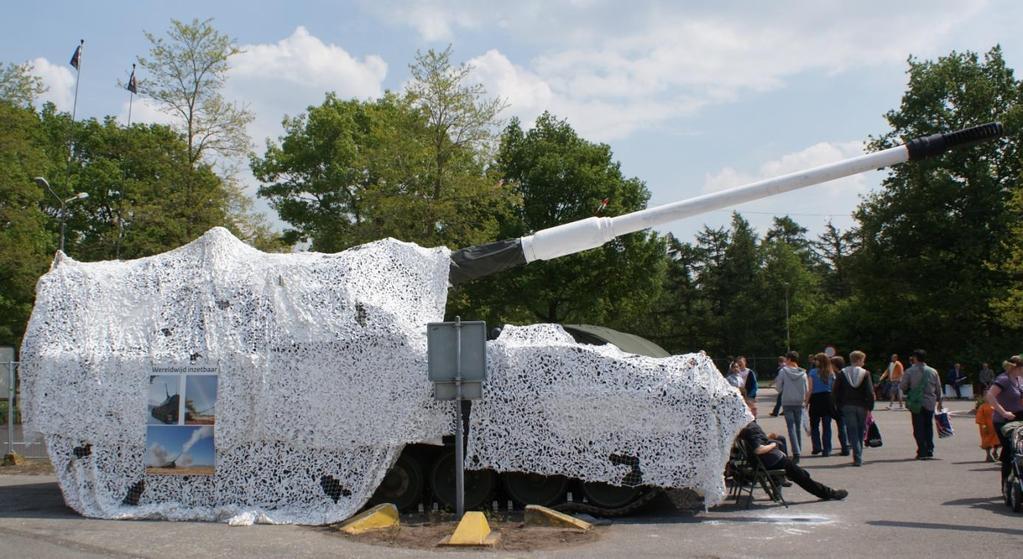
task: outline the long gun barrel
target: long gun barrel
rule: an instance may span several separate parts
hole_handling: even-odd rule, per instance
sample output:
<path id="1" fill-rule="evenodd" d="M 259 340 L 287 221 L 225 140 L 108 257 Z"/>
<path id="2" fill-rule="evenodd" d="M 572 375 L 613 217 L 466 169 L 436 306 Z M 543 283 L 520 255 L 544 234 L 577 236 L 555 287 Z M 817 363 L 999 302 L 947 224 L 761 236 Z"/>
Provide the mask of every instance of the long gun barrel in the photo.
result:
<path id="1" fill-rule="evenodd" d="M 964 147 L 999 137 L 1002 133 L 1001 123 L 990 123 L 949 133 L 940 133 L 912 140 L 896 147 L 793 173 L 752 183 L 722 191 L 612 217 L 593 217 L 541 230 L 522 238 L 499 241 L 458 250 L 451 254 L 451 284 L 459 284 L 537 260 L 549 260 L 598 247 L 619 236 L 700 214 L 779 194 L 848 176 L 909 161 L 915 161 L 939 155 L 950 149 Z"/>

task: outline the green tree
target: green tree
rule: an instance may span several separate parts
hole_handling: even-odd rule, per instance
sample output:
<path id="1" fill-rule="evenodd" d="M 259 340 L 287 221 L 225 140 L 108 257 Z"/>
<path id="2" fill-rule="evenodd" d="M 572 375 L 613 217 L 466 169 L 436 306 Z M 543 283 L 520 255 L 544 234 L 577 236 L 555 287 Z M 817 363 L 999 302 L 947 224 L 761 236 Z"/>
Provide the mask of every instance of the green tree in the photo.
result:
<path id="1" fill-rule="evenodd" d="M 305 114 L 284 120 L 285 133 L 278 142 L 269 142 L 262 158 L 252 157 L 253 173 L 262 184 L 258 194 L 268 199 L 291 229 L 285 234 L 289 241 L 310 240 L 315 251 L 336 251 L 388 236 L 428 246 L 446 245 L 457 248 L 495 240 L 501 220 L 516 205 L 515 191 L 501 183 L 489 167 L 490 157 L 484 149 L 487 128 L 493 121 L 494 103 L 483 98 L 483 90 L 465 85 L 467 75 L 460 71 L 454 81 L 432 66 L 430 71 L 421 70 L 408 95 L 387 94 L 375 101 L 340 100 L 330 92 L 322 105 L 309 108 Z"/>
<path id="2" fill-rule="evenodd" d="M 1017 219 L 1011 221 L 1009 235 L 1004 248 L 1005 259 L 990 264 L 991 268 L 1011 283 L 1004 294 L 995 297 L 991 302 L 991 307 L 995 321 L 1004 327 L 1017 331 L 1023 330 L 1023 221 Z M 1010 212 L 1015 215 L 1023 215 L 1023 188 L 1016 188 L 1010 203 Z M 1019 348 L 1013 348 L 1012 352 L 1017 352 Z M 1023 176 L 1019 182 L 1023 185 Z"/>
<path id="3" fill-rule="evenodd" d="M 708 301 L 699 283 L 703 252 L 694 245 L 680 241 L 669 233 L 665 239 L 667 247 L 667 267 L 661 296 L 646 315 L 636 321 L 636 332 L 654 341 L 672 353 L 684 353 L 721 345 L 709 339 L 711 318 Z"/>
<path id="4" fill-rule="evenodd" d="M 456 170 L 452 177 L 451 167 L 469 163 L 458 159 L 467 158 L 488 161 L 495 135 L 495 129 L 499 126 L 498 115 L 507 106 L 503 100 L 488 97 L 484 85 L 471 82 L 471 67 L 465 64 L 456 67 L 451 64 L 452 47 L 448 46 L 444 51 L 438 52 L 431 49 L 424 53 L 417 53 L 416 62 L 409 66 L 411 77 L 407 90 L 408 100 L 420 110 L 426 120 L 432 163 L 432 198 L 439 199 L 447 183 L 463 175 Z"/>
<path id="5" fill-rule="evenodd" d="M 31 178 L 47 173 L 49 161 L 46 152 L 47 139 L 41 128 L 38 115 L 30 109 L 21 107 L 6 101 L 0 101 L 0 345 L 19 345 L 33 303 L 35 284 L 39 276 L 46 271 L 55 247 L 54 239 L 47 227 L 47 218 L 40 208 L 44 194 Z"/>
<path id="6" fill-rule="evenodd" d="M 764 239 L 766 242 L 779 241 L 785 243 L 797 253 L 805 266 L 813 266 L 817 262 L 812 243 L 806 236 L 807 230 L 788 216 L 773 217 L 772 227 L 768 229 Z"/>
<path id="7" fill-rule="evenodd" d="M 28 63 L 19 64 L 9 63 L 0 63 L 0 101 L 4 101 L 16 106 L 25 107 L 31 106 L 38 97 L 47 90 L 40 78 L 32 73 L 32 66 Z"/>
<path id="8" fill-rule="evenodd" d="M 665 242 L 652 232 L 640 232 L 621 237 L 603 247 L 550 261 L 543 261 L 470 284 L 453 292 L 449 305 L 449 313 L 465 313 L 462 309 L 473 309 L 472 316 L 480 316 L 493 323 L 568 322 L 588 322 L 629 329 L 643 318 L 659 295 L 666 269 Z M 520 237 L 534 231 L 592 216 L 605 198 L 609 201 L 601 215 L 615 215 L 645 208 L 650 193 L 639 179 L 624 177 L 608 145 L 591 143 L 578 136 L 568 123 L 544 112 L 528 132 L 523 131 L 516 118 L 507 126 L 502 137 L 497 159 L 499 173 L 522 197 L 522 206 L 516 215 L 502 222 L 501 238 Z"/>
<path id="9" fill-rule="evenodd" d="M 873 333 L 866 333 L 874 353 L 923 347 L 934 353 L 936 363 L 947 359 L 978 360 L 1009 350 L 1013 337 L 991 318 L 990 302 L 1004 296 L 1012 283 L 1011 276 L 993 269 L 988 263 L 1004 261 L 1011 238 L 1010 225 L 1019 219 L 1009 206 L 1010 195 L 1019 190 L 1022 164 L 1020 124 L 1023 119 L 1023 88 L 1003 59 L 1001 48 L 995 47 L 981 58 L 976 53 L 952 53 L 935 61 L 909 60 L 909 85 L 899 108 L 886 114 L 891 130 L 871 141 L 871 149 L 882 149 L 909 138 L 1000 120 L 1009 132 L 1004 140 L 953 152 L 936 159 L 892 168 L 881 191 L 867 198 L 855 214 L 861 225 L 862 248 L 853 262 L 854 297 L 872 316 Z"/>
<path id="10" fill-rule="evenodd" d="M 163 110 L 177 119 L 179 128 L 186 140 L 189 165 L 195 166 L 208 152 L 228 158 L 247 155 L 251 146 L 245 128 L 254 119 L 250 111 L 225 99 L 221 93 L 229 67 L 228 58 L 242 52 L 234 40 L 213 28 L 212 19 L 200 20 L 194 18 L 190 24 L 173 19 L 165 38 L 145 31 L 151 48 L 148 57 L 138 57 L 138 64 L 147 74 L 139 83 L 139 93 L 156 101 Z"/>
<path id="11" fill-rule="evenodd" d="M 852 283 L 849 271 L 849 260 L 859 248 L 858 237 L 855 231 L 840 231 L 829 221 L 826 225 L 824 230 L 812 244 L 817 259 L 820 263 L 822 284 L 824 291 L 833 299 L 848 297 L 852 292 Z"/>
<path id="12" fill-rule="evenodd" d="M 172 19 L 170 28 L 164 37 L 145 32 L 151 47 L 148 56 L 138 58 L 138 63 L 147 76 L 139 82 L 139 93 L 155 100 L 162 109 L 176 119 L 176 129 L 183 135 L 186 146 L 186 164 L 197 172 L 187 174 L 184 181 L 172 187 L 184 190 L 186 198 L 203 200 L 204 208 L 221 201 L 209 202 L 208 187 L 201 176 L 209 172 L 203 165 L 218 164 L 223 183 L 220 188 L 228 195 L 228 213 L 226 221 L 241 238 L 259 248 L 270 250 L 283 250 L 287 246 L 281 237 L 270 230 L 263 216 L 253 213 L 251 200 L 245 195 L 234 174 L 236 158 L 250 154 L 250 143 L 246 128 L 255 116 L 245 108 L 222 97 L 222 92 L 231 57 L 242 52 L 234 40 L 214 28 L 211 19 L 194 19 L 188 23 Z M 201 214 L 185 222 L 186 236 L 193 238 L 204 231 L 208 221 Z"/>
<path id="13" fill-rule="evenodd" d="M 173 249 L 195 239 L 194 231 L 204 231 L 215 226 L 234 227 L 229 217 L 230 191 L 208 164 L 201 163 L 193 167 L 189 164 L 187 146 L 180 134 L 164 125 L 134 125 L 129 128 L 118 125 L 114 117 L 108 117 L 101 122 L 93 119 L 71 123 L 69 115 L 56 112 L 48 105 L 41 114 L 42 124 L 50 139 L 51 167 L 63 180 L 62 139 L 67 137 L 66 129 L 73 128 L 76 155 L 70 166 L 70 184 L 59 181 L 54 186 L 58 193 L 87 192 L 89 197 L 68 206 L 67 252 L 78 260 L 132 259 Z M 43 199 L 51 215 L 56 216 L 53 200 Z M 186 183 L 193 185 L 190 189 L 179 188 Z"/>

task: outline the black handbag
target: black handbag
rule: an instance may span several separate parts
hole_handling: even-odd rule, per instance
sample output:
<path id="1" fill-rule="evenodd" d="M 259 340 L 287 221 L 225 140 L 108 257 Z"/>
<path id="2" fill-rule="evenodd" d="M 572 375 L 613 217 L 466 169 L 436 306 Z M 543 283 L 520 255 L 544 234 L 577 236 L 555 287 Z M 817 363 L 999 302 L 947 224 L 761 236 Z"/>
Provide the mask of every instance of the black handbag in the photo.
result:
<path id="1" fill-rule="evenodd" d="M 872 448 L 881 447 L 883 444 L 882 438 L 878 427 L 876 422 L 873 422 L 868 429 L 867 441 L 866 442 L 867 446 Z"/>

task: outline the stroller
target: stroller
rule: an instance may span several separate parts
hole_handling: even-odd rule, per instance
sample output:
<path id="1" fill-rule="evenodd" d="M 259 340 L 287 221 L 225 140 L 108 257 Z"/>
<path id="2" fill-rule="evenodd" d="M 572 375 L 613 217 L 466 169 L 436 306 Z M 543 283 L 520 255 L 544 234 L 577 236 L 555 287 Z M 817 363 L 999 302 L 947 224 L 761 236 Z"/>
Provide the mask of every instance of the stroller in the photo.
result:
<path id="1" fill-rule="evenodd" d="M 1016 421 L 1005 424 L 1002 428 L 1002 433 L 1009 442 L 1010 448 L 1003 448 L 1001 452 L 1011 452 L 1011 467 L 1010 472 L 1002 487 L 1003 496 L 1006 504 L 1016 513 L 1023 511 L 1023 421 Z"/>

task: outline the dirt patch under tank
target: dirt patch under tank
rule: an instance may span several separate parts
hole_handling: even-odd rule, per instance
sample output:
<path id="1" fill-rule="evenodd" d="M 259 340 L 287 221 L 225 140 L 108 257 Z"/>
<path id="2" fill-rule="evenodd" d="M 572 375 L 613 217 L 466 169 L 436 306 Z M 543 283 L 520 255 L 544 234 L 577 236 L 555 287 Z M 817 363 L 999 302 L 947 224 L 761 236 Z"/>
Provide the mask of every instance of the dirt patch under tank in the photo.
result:
<path id="1" fill-rule="evenodd" d="M 402 515 L 400 527 L 394 529 L 377 531 L 359 535 L 349 535 L 337 530 L 338 525 L 327 527 L 330 531 L 344 538 L 368 544 L 413 549 L 449 550 L 454 551 L 466 549 L 502 551 L 526 551 L 559 549 L 583 545 L 597 541 L 605 527 L 597 526 L 586 532 L 566 529 L 526 526 L 523 522 L 521 512 L 513 513 L 488 514 L 488 522 L 492 531 L 500 533 L 500 540 L 495 546 L 459 548 L 437 546 L 439 542 L 453 533 L 457 525 L 455 515 L 448 513 L 437 513 Z"/>

